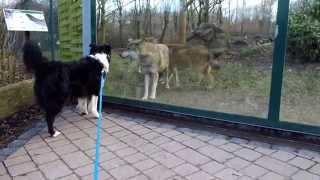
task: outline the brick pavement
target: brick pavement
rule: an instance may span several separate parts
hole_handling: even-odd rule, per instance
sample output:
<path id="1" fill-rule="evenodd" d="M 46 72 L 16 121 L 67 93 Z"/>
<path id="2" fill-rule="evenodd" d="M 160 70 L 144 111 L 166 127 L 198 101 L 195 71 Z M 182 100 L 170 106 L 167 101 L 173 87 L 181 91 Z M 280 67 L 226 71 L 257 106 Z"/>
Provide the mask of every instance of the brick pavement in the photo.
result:
<path id="1" fill-rule="evenodd" d="M 104 114 L 103 126 L 101 137 L 102 144 L 101 148 L 100 179 L 106 179 L 110 180 L 119 179 L 142 180 L 149 179 L 162 180 L 177 180 L 181 179 L 196 180 L 216 179 L 225 180 L 249 180 L 253 179 L 268 180 L 288 179 L 299 180 L 320 180 L 320 153 L 303 149 L 297 149 L 290 147 L 258 142 L 190 128 L 180 127 L 176 125 L 154 121 L 150 118 L 146 118 L 117 113 Z M 57 179 L 65 180 L 92 179 L 95 141 L 95 120 L 80 116 L 68 108 L 61 115 L 56 122 L 56 126 L 63 134 L 56 138 L 47 137 L 46 128 L 37 134 L 22 147 L 5 159 L 0 165 L 0 179 L 28 180 Z"/>

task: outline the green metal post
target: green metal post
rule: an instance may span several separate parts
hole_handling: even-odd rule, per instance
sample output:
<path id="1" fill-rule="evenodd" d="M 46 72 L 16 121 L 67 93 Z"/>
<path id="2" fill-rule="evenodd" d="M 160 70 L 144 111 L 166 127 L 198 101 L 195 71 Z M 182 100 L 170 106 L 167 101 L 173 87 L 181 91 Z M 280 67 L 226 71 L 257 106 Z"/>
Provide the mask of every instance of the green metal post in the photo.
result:
<path id="1" fill-rule="evenodd" d="M 275 122 L 279 121 L 281 101 L 281 95 L 283 79 L 283 71 L 285 63 L 286 46 L 287 36 L 288 21 L 289 5 L 289 0 L 278 0 L 278 5 L 277 22 L 275 42 L 274 48 L 273 63 L 272 73 L 271 90 L 270 94 L 269 105 L 268 120 L 271 121 Z"/>
<path id="2" fill-rule="evenodd" d="M 96 25 L 96 0 L 91 0 L 91 43 L 96 43 L 96 34 L 97 30 Z"/>
<path id="3" fill-rule="evenodd" d="M 54 50 L 55 48 L 54 31 L 54 25 L 53 8 L 53 0 L 50 0 L 49 3 L 49 31 L 50 35 L 48 36 L 50 37 L 49 40 L 50 44 L 51 56 L 51 60 L 55 60 L 55 54 Z"/>

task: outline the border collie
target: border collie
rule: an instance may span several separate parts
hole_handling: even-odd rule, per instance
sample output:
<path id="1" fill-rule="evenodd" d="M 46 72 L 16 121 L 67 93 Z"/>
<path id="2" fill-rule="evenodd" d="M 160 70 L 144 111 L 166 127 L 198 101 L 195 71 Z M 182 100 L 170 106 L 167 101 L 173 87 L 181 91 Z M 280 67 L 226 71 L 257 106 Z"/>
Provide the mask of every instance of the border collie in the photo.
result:
<path id="1" fill-rule="evenodd" d="M 35 78 L 34 91 L 39 106 L 44 110 L 49 134 L 53 137 L 59 136 L 60 132 L 54 129 L 53 123 L 57 114 L 61 112 L 62 108 L 69 98 L 79 98 L 79 104 L 85 102 L 86 104 L 86 99 L 91 98 L 89 105 L 89 110 L 94 111 L 93 113 L 97 113 L 97 105 L 100 88 L 100 82 L 101 74 L 109 72 L 109 65 L 111 58 L 111 45 L 91 45 L 90 55 L 82 58 L 78 61 L 72 62 L 50 61 L 42 55 L 42 53 L 38 45 L 31 41 L 26 41 L 23 48 L 23 60 L 27 70 L 28 71 L 33 73 Z"/>

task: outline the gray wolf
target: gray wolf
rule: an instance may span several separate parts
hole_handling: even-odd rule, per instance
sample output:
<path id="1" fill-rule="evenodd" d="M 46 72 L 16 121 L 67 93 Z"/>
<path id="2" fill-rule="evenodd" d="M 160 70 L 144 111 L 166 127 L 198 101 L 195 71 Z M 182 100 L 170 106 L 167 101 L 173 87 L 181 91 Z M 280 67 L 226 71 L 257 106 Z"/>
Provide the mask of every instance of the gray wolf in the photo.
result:
<path id="1" fill-rule="evenodd" d="M 143 40 L 134 40 L 130 39 L 126 50 L 120 53 L 120 57 L 124 58 L 138 61 L 139 66 L 139 70 L 144 76 L 144 94 L 142 98 L 144 100 L 149 99 L 155 99 L 156 97 L 157 85 L 158 87 L 159 73 L 165 72 L 166 78 L 166 88 L 169 88 L 169 51 L 168 47 L 164 44 L 160 44 L 151 42 L 146 42 Z M 152 79 L 151 86 L 151 92 L 149 98 L 149 88 L 151 79 Z"/>
<path id="2" fill-rule="evenodd" d="M 39 46 L 29 40 L 25 42 L 23 49 L 23 60 L 27 70 L 33 73 L 35 78 L 34 91 L 38 104 L 45 112 L 45 117 L 47 124 L 49 133 L 51 137 L 56 137 L 61 133 L 54 129 L 54 125 L 55 118 L 61 111 L 64 105 L 69 98 L 88 98 L 94 96 L 98 96 L 100 88 L 100 83 L 101 73 L 109 71 L 109 63 L 111 59 L 111 47 L 108 45 L 97 46 L 93 45 L 91 48 L 92 51 L 90 56 L 84 57 L 79 61 L 67 63 L 59 61 L 50 61 L 45 57 L 43 56 Z M 96 106 L 95 100 L 93 99 L 91 107 Z"/>

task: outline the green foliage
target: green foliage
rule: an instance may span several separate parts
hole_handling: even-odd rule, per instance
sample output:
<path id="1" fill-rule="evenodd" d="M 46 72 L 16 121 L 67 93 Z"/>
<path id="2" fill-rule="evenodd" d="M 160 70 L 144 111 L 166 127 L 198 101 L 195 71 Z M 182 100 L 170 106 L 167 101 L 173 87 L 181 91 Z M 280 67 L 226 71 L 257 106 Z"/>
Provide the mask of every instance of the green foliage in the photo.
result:
<path id="1" fill-rule="evenodd" d="M 295 58 L 299 58 L 303 59 L 303 62 L 320 62 L 320 20 L 319 22 L 320 16 L 320 2 L 315 0 L 314 1 L 310 1 L 304 4 L 302 8 L 295 8 L 291 10 L 289 18 L 289 26 L 288 43 L 288 47 L 290 54 L 294 56 Z"/>

